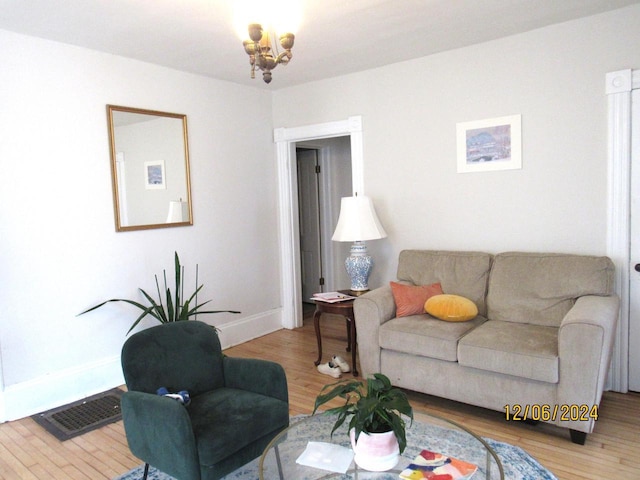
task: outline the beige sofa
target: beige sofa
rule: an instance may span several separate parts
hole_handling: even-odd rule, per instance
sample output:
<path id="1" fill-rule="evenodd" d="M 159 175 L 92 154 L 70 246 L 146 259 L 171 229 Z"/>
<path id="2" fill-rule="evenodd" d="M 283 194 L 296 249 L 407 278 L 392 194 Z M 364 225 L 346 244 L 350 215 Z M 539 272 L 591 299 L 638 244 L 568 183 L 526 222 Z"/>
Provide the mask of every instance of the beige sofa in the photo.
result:
<path id="1" fill-rule="evenodd" d="M 406 250 L 399 254 L 398 282 L 426 286 L 440 281 L 444 293 L 463 296 L 474 301 L 480 314 L 473 320 L 457 323 L 442 321 L 425 314 L 396 318 L 396 307 L 390 286 L 378 288 L 358 298 L 354 305 L 361 368 L 365 376 L 378 372 L 387 375 L 396 386 L 503 412 L 506 417 L 526 417 L 531 421 L 545 421 L 570 430 L 573 442 L 582 444 L 593 429 L 609 365 L 620 302 L 613 292 L 614 265 L 608 257 L 539 253 L 503 253 L 496 255 L 474 252 Z"/>

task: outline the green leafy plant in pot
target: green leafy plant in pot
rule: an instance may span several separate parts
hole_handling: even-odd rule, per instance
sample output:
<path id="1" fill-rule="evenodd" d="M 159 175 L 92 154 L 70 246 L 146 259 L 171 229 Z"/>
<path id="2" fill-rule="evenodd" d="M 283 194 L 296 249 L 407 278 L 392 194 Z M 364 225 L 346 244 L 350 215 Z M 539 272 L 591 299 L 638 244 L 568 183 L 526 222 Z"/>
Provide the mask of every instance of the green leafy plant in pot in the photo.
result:
<path id="1" fill-rule="evenodd" d="M 157 274 L 155 277 L 158 299 L 157 301 L 143 289 L 139 289 L 150 305 L 145 305 L 134 300 L 126 299 L 113 299 L 107 300 L 78 314 L 79 316 L 97 309 L 111 302 L 124 302 L 133 305 L 142 311 L 127 332 L 128 335 L 140 322 L 144 318 L 149 315 L 162 323 L 167 323 L 195 319 L 198 315 L 222 313 L 232 313 L 237 314 L 241 312 L 229 310 L 203 310 L 202 308 L 212 300 L 208 300 L 199 304 L 197 297 L 204 285 L 198 286 L 198 268 L 196 264 L 196 289 L 187 299 L 184 294 L 184 268 L 180 263 L 177 252 L 174 252 L 175 284 L 173 293 L 167 285 L 166 271 L 163 270 L 164 284 L 161 292 Z"/>
<path id="2" fill-rule="evenodd" d="M 316 398 L 313 414 L 317 412 L 319 407 L 337 398 L 345 399 L 341 406 L 328 409 L 324 413 L 328 415 L 338 415 L 331 431 L 331 435 L 349 419 L 348 427 L 356 463 L 365 470 L 378 471 L 390 470 L 398 463 L 399 455 L 406 449 L 406 425 L 403 415 L 413 420 L 413 411 L 406 395 L 402 390 L 393 387 L 388 377 L 380 373 L 376 373 L 364 383 L 357 380 L 343 381 L 325 386 Z"/>

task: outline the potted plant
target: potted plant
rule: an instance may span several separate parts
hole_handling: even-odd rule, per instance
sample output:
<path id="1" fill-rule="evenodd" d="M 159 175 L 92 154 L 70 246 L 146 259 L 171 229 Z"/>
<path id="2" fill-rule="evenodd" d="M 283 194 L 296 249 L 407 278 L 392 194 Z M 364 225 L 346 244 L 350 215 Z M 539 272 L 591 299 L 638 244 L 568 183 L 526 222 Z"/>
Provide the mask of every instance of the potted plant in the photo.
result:
<path id="1" fill-rule="evenodd" d="M 323 405 L 338 397 L 344 399 L 344 403 L 340 406 L 329 409 L 324 413 L 337 416 L 331 435 L 349 418 L 348 426 L 351 442 L 355 455 L 354 459 L 359 466 L 369 471 L 383 471 L 391 469 L 398 463 L 399 455 L 406 449 L 406 433 L 403 415 L 413 420 L 413 411 L 405 393 L 401 390 L 392 386 L 389 378 L 378 372 L 365 382 L 354 380 L 326 385 L 316 398 L 313 414 Z"/>
<path id="2" fill-rule="evenodd" d="M 184 269 L 181 265 L 177 252 L 174 252 L 175 278 L 174 294 L 167 285 L 166 271 L 163 270 L 165 303 L 163 303 L 163 296 L 159 284 L 157 275 L 155 276 L 158 298 L 158 302 L 143 289 L 139 289 L 145 298 L 149 301 L 150 305 L 145 305 L 133 300 L 125 299 L 110 299 L 92 307 L 77 315 L 82 315 L 97 309 L 110 302 L 124 302 L 135 306 L 142 311 L 127 332 L 128 335 L 145 316 L 150 315 L 161 323 L 189 320 L 192 316 L 195 320 L 198 314 L 233 313 L 237 314 L 241 312 L 228 310 L 202 310 L 203 306 L 210 302 L 210 300 L 198 304 L 197 296 L 204 285 L 197 286 L 198 280 L 198 268 L 196 264 L 196 289 L 185 301 L 184 290 Z"/>

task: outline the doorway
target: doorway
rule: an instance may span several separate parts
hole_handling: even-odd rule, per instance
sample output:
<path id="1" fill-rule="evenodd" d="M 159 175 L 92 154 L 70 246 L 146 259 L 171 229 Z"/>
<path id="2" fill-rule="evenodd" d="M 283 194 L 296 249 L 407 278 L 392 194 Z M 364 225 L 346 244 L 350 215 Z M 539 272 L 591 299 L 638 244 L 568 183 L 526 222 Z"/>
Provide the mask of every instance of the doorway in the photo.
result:
<path id="1" fill-rule="evenodd" d="M 309 302 L 312 294 L 323 291 L 334 291 L 348 285 L 348 279 L 343 263 L 349 252 L 349 245 L 332 241 L 331 238 L 338 220 L 341 198 L 352 195 L 352 170 L 350 136 L 340 136 L 308 142 L 297 142 L 296 149 L 299 231 L 300 235 L 300 272 L 303 303 Z"/>
<path id="2" fill-rule="evenodd" d="M 621 305 L 618 325 L 607 386 L 616 391 L 624 393 L 630 389 L 635 390 L 640 389 L 640 304 L 635 300 L 638 296 L 640 283 L 635 265 L 640 262 L 636 229 L 632 224 L 638 224 L 640 213 L 632 211 L 640 184 L 631 177 L 639 175 L 639 151 L 638 130 L 640 126 L 638 94 L 632 93 L 640 90 L 640 70 L 627 69 L 611 72 L 606 75 L 605 91 L 608 98 L 608 182 L 609 199 L 607 226 L 607 254 L 615 263 L 615 291 L 619 295 Z M 634 96 L 636 101 L 632 102 Z"/>
<path id="3" fill-rule="evenodd" d="M 630 261 L 629 312 L 629 390 L 640 393 L 640 89 L 632 89 L 631 108 L 631 210 L 630 229 L 631 233 L 630 252 Z"/>
<path id="4" fill-rule="evenodd" d="M 279 202 L 278 206 L 280 249 L 280 266 L 282 290 L 281 300 L 282 304 L 281 311 L 282 326 L 286 328 L 295 328 L 303 326 L 303 319 L 299 238 L 299 232 L 296 161 L 296 143 L 345 136 L 349 138 L 351 157 L 351 195 L 356 192 L 365 194 L 363 176 L 363 138 L 362 117 L 354 116 L 343 120 L 319 124 L 287 128 L 276 128 L 273 133 L 276 146 Z"/>
<path id="5" fill-rule="evenodd" d="M 296 154 L 298 190 L 300 248 L 301 279 L 302 297 L 303 303 L 309 303 L 314 293 L 323 291 L 324 281 L 322 264 L 323 248 L 321 220 L 320 179 L 321 168 L 318 159 L 318 150 L 306 148 L 296 148 Z"/>

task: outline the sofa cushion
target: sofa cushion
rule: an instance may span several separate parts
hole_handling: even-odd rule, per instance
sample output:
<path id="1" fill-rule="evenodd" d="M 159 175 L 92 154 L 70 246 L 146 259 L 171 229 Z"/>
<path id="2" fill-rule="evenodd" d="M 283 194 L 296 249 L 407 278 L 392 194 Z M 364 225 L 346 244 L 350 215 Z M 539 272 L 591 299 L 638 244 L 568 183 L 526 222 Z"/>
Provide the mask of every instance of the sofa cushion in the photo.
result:
<path id="1" fill-rule="evenodd" d="M 455 362 L 457 358 L 457 349 L 458 341 L 466 334 L 487 320 L 483 317 L 478 316 L 473 321 L 450 323 L 436 319 L 426 314 L 391 319 L 379 327 L 379 343 L 381 348 L 399 351 L 405 353 Z"/>
<path id="2" fill-rule="evenodd" d="M 446 294 L 432 296 L 425 302 L 424 309 L 427 313 L 441 320 L 456 322 L 462 322 L 470 320 L 474 318 L 478 315 L 478 310 L 475 304 L 467 298 L 456 295 Z"/>
<path id="3" fill-rule="evenodd" d="M 559 379 L 558 340 L 559 329 L 555 327 L 489 320 L 463 337 L 459 342 L 457 355 L 459 364 L 464 366 L 551 383 L 557 383 Z"/>
<path id="4" fill-rule="evenodd" d="M 418 286 L 401 284 L 396 282 L 389 282 L 396 306 L 396 316 L 400 317 L 404 316 L 420 314 L 424 313 L 425 309 L 425 302 L 434 295 L 443 294 L 440 283 L 436 283 L 429 285 L 422 285 Z"/>
<path id="5" fill-rule="evenodd" d="M 574 304 L 578 297 L 586 295 L 611 295 L 613 291 L 613 283 L 614 267 L 612 261 L 606 257 L 543 253 L 522 253 L 510 252 L 497 255 L 491 271 L 487 298 L 488 318 L 495 320 L 507 321 L 559 327 L 562 320 Z M 447 292 L 444 283 L 442 288 Z"/>
<path id="6" fill-rule="evenodd" d="M 480 315 L 486 316 L 486 292 L 492 260 L 492 255 L 480 252 L 463 252 L 420 250 L 405 250 L 400 253 L 397 277 L 403 281 L 407 281 L 415 285 L 426 285 L 439 282 L 444 293 L 463 296 L 473 301 L 478 308 Z"/>

